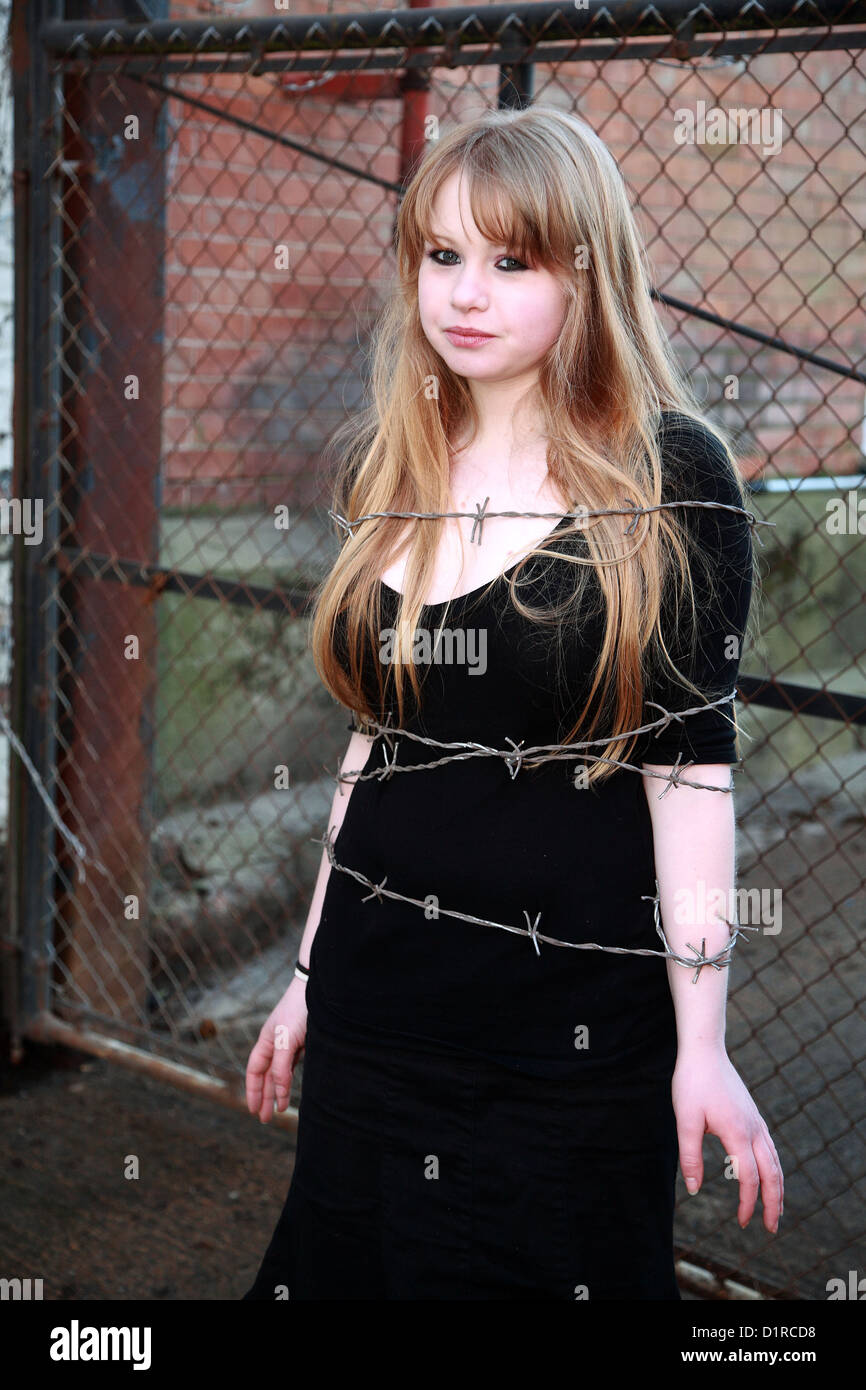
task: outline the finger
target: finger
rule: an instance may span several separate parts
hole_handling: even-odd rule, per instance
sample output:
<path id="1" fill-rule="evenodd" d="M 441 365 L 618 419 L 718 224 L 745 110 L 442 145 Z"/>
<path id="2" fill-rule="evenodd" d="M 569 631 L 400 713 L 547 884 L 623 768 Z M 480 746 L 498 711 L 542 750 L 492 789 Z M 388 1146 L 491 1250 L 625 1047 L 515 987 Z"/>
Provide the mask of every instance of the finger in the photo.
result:
<path id="1" fill-rule="evenodd" d="M 729 1150 L 735 1157 L 737 1174 L 739 1181 L 739 1202 L 737 1218 L 741 1228 L 745 1228 L 752 1216 L 760 1186 L 759 1171 L 749 1139 L 741 1139 Z"/>
<path id="2" fill-rule="evenodd" d="M 259 1112 L 259 1117 L 262 1123 L 268 1123 L 273 1116 L 274 1098 L 274 1084 L 272 1074 L 269 1068 L 264 1080 L 264 1089 L 262 1103 Z"/>
<path id="3" fill-rule="evenodd" d="M 246 1097 L 248 1108 L 252 1114 L 256 1114 L 260 1107 L 262 1099 L 263 1078 L 267 1067 L 263 1062 L 256 1046 L 251 1053 L 246 1070 Z"/>
<path id="4" fill-rule="evenodd" d="M 278 1111 L 285 1110 L 288 1105 L 292 1082 L 293 1072 L 291 1068 L 283 1066 L 278 1072 L 273 1068 L 276 1099 L 276 1106 Z"/>
<path id="5" fill-rule="evenodd" d="M 295 1055 L 297 1049 L 295 1041 L 290 1041 L 288 1046 L 280 1047 L 275 1050 L 271 1071 L 275 1088 L 277 1110 L 282 1110 L 286 1108 L 291 1087 Z"/>
<path id="6" fill-rule="evenodd" d="M 691 1195 L 697 1193 L 703 1180 L 703 1166 L 702 1147 L 705 1130 L 705 1118 L 702 1114 L 694 1113 L 687 1116 L 677 1116 L 677 1129 L 680 1166 L 687 1189 Z"/>
<path id="7" fill-rule="evenodd" d="M 785 1189 L 784 1172 L 777 1151 L 768 1130 L 765 1134 L 765 1140 L 772 1154 L 778 1170 L 780 1185 L 780 1218 L 784 1211 L 784 1193 Z"/>
<path id="8" fill-rule="evenodd" d="M 262 1082 L 270 1064 L 274 1049 L 272 1036 L 268 1036 L 263 1029 L 251 1051 L 246 1071 L 248 1104 L 254 1114 L 258 1109 L 261 1099 Z"/>
<path id="9" fill-rule="evenodd" d="M 288 1087 L 291 1091 L 292 1083 L 292 1073 L 295 1068 L 295 1055 L 297 1051 L 297 1038 L 288 1037 L 283 1047 L 278 1047 L 274 1052 L 274 1060 L 271 1064 L 271 1075 L 274 1079 L 274 1086 L 277 1091 L 278 1108 L 282 1110 L 281 1096 Z"/>
<path id="10" fill-rule="evenodd" d="M 771 1155 L 778 1174 L 780 1191 L 780 1215 L 783 1214 L 784 1206 L 784 1173 L 778 1153 L 769 1132 L 765 1127 L 762 1137 Z"/>
<path id="11" fill-rule="evenodd" d="M 781 1168 L 769 1137 L 761 1132 L 753 1143 L 753 1150 L 760 1177 L 763 1212 L 763 1222 L 766 1229 L 772 1233 L 777 1232 L 782 1203 L 782 1181 Z"/>

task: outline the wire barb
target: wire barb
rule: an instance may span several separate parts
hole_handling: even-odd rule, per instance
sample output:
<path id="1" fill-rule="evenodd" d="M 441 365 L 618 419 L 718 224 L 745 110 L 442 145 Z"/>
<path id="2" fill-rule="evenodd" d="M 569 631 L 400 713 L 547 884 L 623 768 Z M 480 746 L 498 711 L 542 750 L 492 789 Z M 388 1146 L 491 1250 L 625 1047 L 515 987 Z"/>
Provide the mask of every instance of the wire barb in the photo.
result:
<path id="1" fill-rule="evenodd" d="M 477 529 L 477 540 L 480 547 L 482 540 L 481 529 L 487 514 L 486 509 L 490 499 L 488 495 L 480 508 L 476 502 L 476 514 L 470 536 L 470 544 L 475 540 Z"/>
<path id="2" fill-rule="evenodd" d="M 514 740 L 506 735 L 507 742 L 511 742 L 514 754 L 504 754 L 506 765 L 513 781 L 522 766 L 523 756 L 522 746 L 523 740 L 520 741 L 520 745 L 516 744 Z"/>
<path id="3" fill-rule="evenodd" d="M 525 908 L 524 915 L 527 921 L 529 928 L 529 934 L 535 948 L 537 955 L 540 955 L 540 948 L 538 944 L 537 933 L 538 923 L 541 916 L 541 912 L 537 912 L 534 923 L 530 924 L 529 914 Z"/>

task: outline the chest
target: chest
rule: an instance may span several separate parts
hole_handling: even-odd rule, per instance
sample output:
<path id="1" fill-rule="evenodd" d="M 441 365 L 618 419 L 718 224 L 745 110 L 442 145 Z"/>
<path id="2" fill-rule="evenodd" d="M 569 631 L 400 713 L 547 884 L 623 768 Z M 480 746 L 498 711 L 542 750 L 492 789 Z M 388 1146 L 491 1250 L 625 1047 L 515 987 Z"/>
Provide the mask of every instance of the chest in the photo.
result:
<path id="1" fill-rule="evenodd" d="M 431 573 L 424 599 L 425 604 L 435 605 L 474 591 L 511 570 L 556 528 L 568 506 L 550 487 L 530 496 L 526 494 L 493 496 L 484 491 L 481 496 L 457 490 L 448 510 L 470 514 L 444 518 Z M 395 592 L 405 592 L 408 557 L 408 549 L 392 560 L 381 572 L 381 581 Z M 411 545 L 412 527 L 435 524 L 419 519 L 407 521 L 400 535 L 397 550 L 407 541 Z M 535 515 L 496 515 L 507 512 L 531 513 Z M 479 511 L 483 518 L 476 522 Z"/>
<path id="2" fill-rule="evenodd" d="M 533 731 L 542 742 L 555 738 L 556 723 L 586 698 L 603 636 L 591 571 L 562 557 L 574 553 L 581 543 L 575 536 L 554 541 L 552 550 L 561 556 L 533 557 L 521 571 L 516 588 L 517 600 L 545 615 L 542 622 L 519 612 L 506 576 L 444 604 L 424 605 L 408 647 L 401 647 L 396 623 L 399 594 L 388 588 L 382 589 L 381 626 L 370 666 L 381 671 L 401 654 L 400 660 L 414 664 L 421 682 L 421 708 L 426 726 L 438 736 L 488 739 L 519 731 L 518 737 Z M 585 593 L 572 598 L 580 575 Z M 409 694 L 409 709 L 415 711 L 414 698 Z"/>

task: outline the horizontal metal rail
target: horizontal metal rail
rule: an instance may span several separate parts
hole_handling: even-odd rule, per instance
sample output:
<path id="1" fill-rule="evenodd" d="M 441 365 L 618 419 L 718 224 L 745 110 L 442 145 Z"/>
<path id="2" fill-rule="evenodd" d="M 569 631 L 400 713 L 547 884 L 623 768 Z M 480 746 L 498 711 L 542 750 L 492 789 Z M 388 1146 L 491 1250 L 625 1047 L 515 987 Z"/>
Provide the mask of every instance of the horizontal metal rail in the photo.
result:
<path id="1" fill-rule="evenodd" d="M 250 1114 L 246 1103 L 245 1090 L 239 1078 L 233 1081 L 220 1079 L 133 1046 L 125 1042 L 85 1027 L 71 1024 L 48 1012 L 43 1012 L 30 1019 L 24 1031 L 26 1037 L 39 1043 L 63 1045 L 113 1062 L 227 1107 Z M 298 1109 L 290 1106 L 286 1111 L 275 1112 L 271 1122 L 275 1127 L 297 1133 Z"/>
<path id="2" fill-rule="evenodd" d="M 578 44 L 503 44 L 449 54 L 447 66 L 436 52 L 423 49 L 394 54 L 385 51 L 365 53 L 360 64 L 356 56 L 330 53 L 310 58 L 301 57 L 302 49 L 289 55 L 265 57 L 251 55 L 206 57 L 196 55 L 158 57 L 158 67 L 164 75 L 232 73 L 259 76 L 266 73 L 311 74 L 317 78 L 316 93 L 326 95 L 328 78 L 343 73 L 360 75 L 414 70 L 427 76 L 444 65 L 451 71 L 463 67 L 504 66 L 530 61 L 533 65 L 594 64 L 609 60 L 653 61 L 695 68 L 690 59 L 707 57 L 712 67 L 722 57 L 734 63 L 750 56 L 783 53 L 810 54 L 817 52 L 854 51 L 866 47 L 866 30 L 823 31 L 820 27 L 789 34 L 784 33 L 685 39 L 681 35 L 667 38 L 584 40 Z M 85 67 L 89 72 L 117 71 L 120 57 L 125 77 L 154 70 L 156 58 L 133 58 L 123 55 L 103 57 L 88 56 L 61 60 L 65 72 L 73 73 Z M 294 95 L 290 86 L 283 89 L 286 95 Z"/>
<path id="3" fill-rule="evenodd" d="M 67 58 L 89 54 L 128 55 L 219 52 L 228 49 L 263 54 L 302 45 L 305 52 L 340 49 L 402 48 L 409 44 L 442 47 L 445 66 L 452 52 L 474 45 L 511 43 L 514 49 L 544 41 L 667 34 L 684 27 L 687 36 L 735 29 L 743 31 L 793 29 L 866 23 L 866 0 L 822 0 L 821 5 L 785 0 L 717 0 L 712 10 L 688 0 L 657 0 L 652 6 L 632 0 L 610 0 L 600 11 L 569 9 L 560 3 L 372 11 L 231 20 L 221 17 L 220 22 L 164 20 L 142 24 L 108 21 L 55 21 L 44 26 L 40 37 L 49 51 Z"/>

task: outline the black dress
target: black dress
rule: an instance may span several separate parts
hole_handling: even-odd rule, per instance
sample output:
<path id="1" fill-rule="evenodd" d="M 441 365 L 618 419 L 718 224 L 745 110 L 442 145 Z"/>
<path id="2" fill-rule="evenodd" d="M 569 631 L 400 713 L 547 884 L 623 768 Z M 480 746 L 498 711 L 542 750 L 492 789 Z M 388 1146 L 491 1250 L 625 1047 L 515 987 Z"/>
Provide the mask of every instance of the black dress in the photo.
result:
<path id="1" fill-rule="evenodd" d="M 531 939 L 528 928 L 562 941 L 662 950 L 654 925 L 655 868 L 649 807 L 639 771 L 620 768 L 604 783 L 576 787 L 573 759 L 529 767 L 488 755 L 429 765 L 451 750 L 391 735 L 375 739 L 363 771 L 394 766 L 390 775 L 357 780 L 333 849 L 334 860 L 311 953 L 307 1035 L 295 1165 L 288 1198 L 248 1299 L 678 1299 L 673 1257 L 673 1218 L 678 1149 L 670 1086 L 678 1043 L 665 959 L 579 950 Z M 444 621 L 466 639 L 465 661 L 433 663 L 422 672 L 422 699 L 398 727 L 430 738 L 504 749 L 554 744 L 566 735 L 585 698 L 603 627 L 592 582 L 558 658 L 556 636 L 515 612 L 505 576 L 422 614 L 431 632 Z M 684 508 L 681 513 L 710 560 L 711 589 L 701 566 L 692 566 L 701 629 L 693 660 L 671 616 L 666 634 L 673 658 L 710 700 L 733 690 L 750 598 L 751 531 L 744 516 L 718 509 Z M 666 500 L 678 498 L 740 504 L 726 457 L 707 431 L 667 412 L 662 425 Z M 641 737 L 629 763 L 736 762 L 730 703 Z M 573 566 L 540 555 L 523 567 L 519 594 L 534 606 L 575 583 Z M 645 723 L 660 718 L 650 701 L 681 711 L 701 701 L 661 676 L 645 692 Z M 398 595 L 382 584 L 382 629 L 393 620 Z M 445 909 L 522 929 L 514 932 L 445 915 Z M 574 531 L 555 542 L 563 553 L 586 542 Z M 423 904 L 388 897 L 377 885 Z"/>

